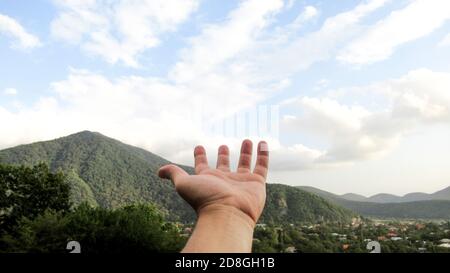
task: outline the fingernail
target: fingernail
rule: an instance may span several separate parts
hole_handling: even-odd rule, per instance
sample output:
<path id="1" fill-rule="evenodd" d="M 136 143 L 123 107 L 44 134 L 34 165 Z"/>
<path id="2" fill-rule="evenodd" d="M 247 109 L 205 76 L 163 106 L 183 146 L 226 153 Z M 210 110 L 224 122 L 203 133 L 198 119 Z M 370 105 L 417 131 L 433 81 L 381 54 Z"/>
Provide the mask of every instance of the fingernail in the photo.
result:
<path id="1" fill-rule="evenodd" d="M 261 142 L 260 145 L 260 151 L 267 152 L 269 151 L 268 144 L 265 142 Z"/>

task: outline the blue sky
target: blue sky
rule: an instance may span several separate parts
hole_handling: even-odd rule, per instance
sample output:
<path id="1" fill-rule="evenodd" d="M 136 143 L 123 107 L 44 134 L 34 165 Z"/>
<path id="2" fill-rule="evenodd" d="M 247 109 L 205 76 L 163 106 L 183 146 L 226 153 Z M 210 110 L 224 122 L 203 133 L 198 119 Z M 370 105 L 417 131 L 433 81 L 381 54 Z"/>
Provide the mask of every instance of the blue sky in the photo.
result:
<path id="1" fill-rule="evenodd" d="M 199 143 L 205 145 L 212 158 L 218 144 L 227 143 L 236 154 L 242 137 L 268 140 L 272 150 L 271 181 L 297 185 L 309 185 L 340 193 L 351 191 L 368 195 L 380 192 L 402 194 L 413 191 L 432 192 L 450 185 L 450 172 L 444 163 L 450 160 L 450 146 L 447 140 L 450 134 L 450 3 L 445 0 L 343 0 L 339 1 L 265 0 L 232 1 L 204 0 L 103 1 L 55 0 L 0 0 L 0 122 L 4 130 L 0 137 L 0 148 L 63 136 L 86 129 L 96 131 L 157 153 L 177 162 L 192 164 L 192 148 Z M 251 113 L 262 119 L 262 106 L 279 110 L 274 130 L 268 132 L 261 130 L 252 131 Z M 245 133 L 238 132 L 236 120 L 246 116 Z M 231 131 L 211 131 L 211 125 L 221 129 L 232 127 Z"/>

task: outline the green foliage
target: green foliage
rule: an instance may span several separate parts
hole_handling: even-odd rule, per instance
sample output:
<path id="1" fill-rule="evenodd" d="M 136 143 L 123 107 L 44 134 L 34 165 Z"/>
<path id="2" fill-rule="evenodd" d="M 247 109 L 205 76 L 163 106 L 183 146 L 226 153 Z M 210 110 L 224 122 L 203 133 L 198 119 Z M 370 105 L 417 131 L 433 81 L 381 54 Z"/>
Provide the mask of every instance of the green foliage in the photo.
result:
<path id="1" fill-rule="evenodd" d="M 48 210 L 63 212 L 67 211 L 70 207 L 69 195 L 70 191 L 69 185 L 65 181 L 65 176 L 61 173 L 51 173 L 46 164 L 39 164 L 33 167 L 15 166 L 0 165 L 0 235 L 5 232 L 9 232 L 13 230 L 20 219 L 24 217 L 31 219 Z"/>
<path id="2" fill-rule="evenodd" d="M 67 242 L 74 240 L 80 242 L 82 249 L 82 253 L 92 254 L 125 253 L 176 252 L 180 251 L 185 242 L 185 238 L 181 237 L 175 224 L 165 222 L 162 214 L 154 205 L 134 205 L 112 210 L 101 208 L 93 208 L 87 204 L 82 204 L 70 213 L 63 214 L 48 211 L 32 220 L 23 218 L 17 229 L 17 235 L 13 236 L 7 234 L 1 239 L 4 252 L 51 253 L 67 253 L 66 246 Z"/>
<path id="3" fill-rule="evenodd" d="M 153 205 L 132 205 L 112 210 L 106 208 L 94 207 L 90 204 L 84 203 L 71 209 L 69 184 L 66 180 L 72 181 L 77 178 L 80 188 L 84 186 L 82 181 L 73 172 L 66 176 L 59 172 L 52 174 L 46 164 L 42 163 L 32 167 L 0 165 L 0 210 L 1 214 L 0 245 L 0 252 L 62 253 L 67 252 L 66 247 L 67 242 L 74 240 L 81 242 L 83 253 L 114 253 L 119 252 L 128 253 L 167 252 L 179 251 L 185 242 L 185 238 L 180 235 L 176 224 L 166 222 L 161 211 Z M 92 194 L 86 189 L 86 200 Z"/>
<path id="4" fill-rule="evenodd" d="M 76 172 L 72 170 L 67 173 L 66 179 L 71 187 L 71 195 L 70 193 L 71 200 L 74 205 L 78 205 L 82 203 L 87 203 L 90 205 L 94 206 L 98 206 L 98 204 L 90 187 L 83 179 L 81 179 Z"/>

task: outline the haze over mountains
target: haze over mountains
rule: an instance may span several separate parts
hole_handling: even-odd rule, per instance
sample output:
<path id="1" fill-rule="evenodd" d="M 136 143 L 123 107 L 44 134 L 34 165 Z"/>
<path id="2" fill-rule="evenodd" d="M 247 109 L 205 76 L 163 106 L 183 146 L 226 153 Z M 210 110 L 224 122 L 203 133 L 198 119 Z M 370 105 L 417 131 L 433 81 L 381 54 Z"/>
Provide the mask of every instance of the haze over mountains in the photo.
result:
<path id="1" fill-rule="evenodd" d="M 169 219 L 190 222 L 195 219 L 195 213 L 186 202 L 179 197 L 170 181 L 160 179 L 156 173 L 160 166 L 170 163 L 166 159 L 145 150 L 125 144 L 97 133 L 85 131 L 54 140 L 18 146 L 0 151 L 0 163 L 33 165 L 42 162 L 47 163 L 53 171 L 60 170 L 66 173 L 72 188 L 72 198 L 75 204 L 82 202 L 109 208 L 113 208 L 133 203 L 153 202 L 166 211 Z M 450 188 L 432 194 L 418 193 L 409 194 L 402 197 L 384 194 L 373 196 L 368 198 L 357 194 L 336 195 L 313 187 L 294 187 L 286 185 L 268 183 L 266 206 L 260 222 L 282 222 L 347 221 L 358 215 L 388 218 L 419 218 L 450 219 Z M 193 174 L 193 167 L 181 166 L 189 172 Z"/>

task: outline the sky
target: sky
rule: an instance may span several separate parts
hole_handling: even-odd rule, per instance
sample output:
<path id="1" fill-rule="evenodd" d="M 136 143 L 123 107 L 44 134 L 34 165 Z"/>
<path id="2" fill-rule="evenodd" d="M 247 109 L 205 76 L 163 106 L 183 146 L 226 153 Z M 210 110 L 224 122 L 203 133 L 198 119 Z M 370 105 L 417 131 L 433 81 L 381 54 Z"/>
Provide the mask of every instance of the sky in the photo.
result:
<path id="1" fill-rule="evenodd" d="M 401 195 L 419 191 L 431 193 L 450 185 L 450 0 L 226 0 L 14 0 L 0 0 L 0 149 L 64 136 L 84 130 L 96 131 L 129 144 L 141 147 L 175 162 L 193 165 L 192 150 L 198 144 L 205 145 L 211 165 L 215 165 L 216 149 L 221 144 L 229 144 L 233 159 L 237 159 L 240 143 L 245 138 L 268 141 L 271 154 L 269 181 L 293 185 L 308 185 L 340 194 L 352 192 L 368 196 L 382 192 Z"/>

